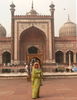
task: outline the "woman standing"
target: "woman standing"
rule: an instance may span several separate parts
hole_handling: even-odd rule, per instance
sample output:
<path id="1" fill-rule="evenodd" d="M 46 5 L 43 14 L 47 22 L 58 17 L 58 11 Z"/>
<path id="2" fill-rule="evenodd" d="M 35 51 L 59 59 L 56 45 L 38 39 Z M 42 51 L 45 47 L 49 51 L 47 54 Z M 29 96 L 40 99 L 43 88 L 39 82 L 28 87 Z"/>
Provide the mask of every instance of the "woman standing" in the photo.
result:
<path id="1" fill-rule="evenodd" d="M 32 69 L 32 98 L 34 99 L 39 98 L 39 95 L 41 83 L 42 75 L 42 71 L 40 67 L 40 64 L 37 62 L 35 62 Z"/>

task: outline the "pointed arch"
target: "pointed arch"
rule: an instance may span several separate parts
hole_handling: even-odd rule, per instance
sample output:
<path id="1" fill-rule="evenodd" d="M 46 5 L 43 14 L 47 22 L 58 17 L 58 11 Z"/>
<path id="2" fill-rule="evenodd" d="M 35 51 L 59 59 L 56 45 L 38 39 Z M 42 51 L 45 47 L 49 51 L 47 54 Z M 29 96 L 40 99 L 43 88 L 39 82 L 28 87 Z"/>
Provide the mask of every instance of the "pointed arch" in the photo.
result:
<path id="1" fill-rule="evenodd" d="M 25 35 L 30 33 L 31 30 L 31 33 L 36 32 L 36 35 L 38 32 L 40 36 L 41 35 L 46 41 L 46 36 L 44 32 L 40 29 L 34 26 L 32 26 L 28 28 L 21 33 L 20 38 L 21 40 L 24 35 L 25 37 Z"/>
<path id="2" fill-rule="evenodd" d="M 71 60 L 71 63 L 73 63 L 73 51 L 70 50 L 66 52 L 66 63 L 69 64 L 69 52 L 70 54 L 71 59 L 70 57 Z"/>
<path id="3" fill-rule="evenodd" d="M 57 51 L 55 54 L 55 59 L 56 63 L 61 64 L 62 64 L 64 59 L 64 55 L 62 51 Z"/>
<path id="4" fill-rule="evenodd" d="M 28 54 L 36 54 L 36 55 L 40 54 L 40 55 L 46 52 L 45 47 L 46 49 L 46 37 L 45 33 L 41 30 L 34 26 L 30 27 L 22 32 L 20 36 L 19 45 L 20 50 L 19 48 L 20 52 L 19 50 L 20 54 L 19 52 L 20 56 L 20 61 L 23 61 L 21 60 L 25 61 L 25 58 L 27 61 L 28 57 L 29 56 L 31 56 Z M 45 55 L 43 55 L 43 58 L 45 58 Z"/>
<path id="5" fill-rule="evenodd" d="M 34 46 L 33 46 L 29 48 L 28 49 L 28 53 L 31 54 L 37 54 L 38 52 L 38 48 Z"/>
<path id="6" fill-rule="evenodd" d="M 2 58 L 2 63 L 9 64 L 7 63 L 11 63 L 11 53 L 7 51 L 5 51 L 4 53 L 3 51 Z"/>

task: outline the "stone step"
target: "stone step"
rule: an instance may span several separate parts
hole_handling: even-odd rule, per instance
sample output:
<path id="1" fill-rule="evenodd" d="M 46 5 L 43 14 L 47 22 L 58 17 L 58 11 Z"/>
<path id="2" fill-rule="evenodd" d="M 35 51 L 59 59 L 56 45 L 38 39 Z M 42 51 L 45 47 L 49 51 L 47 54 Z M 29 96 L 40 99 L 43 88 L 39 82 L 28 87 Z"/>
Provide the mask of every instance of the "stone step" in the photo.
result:
<path id="1" fill-rule="evenodd" d="M 43 76 L 44 80 L 47 79 L 55 79 L 68 78 L 77 78 L 77 73 L 75 72 L 70 73 L 72 72 L 69 73 L 64 73 L 66 72 L 62 73 L 61 72 L 55 73 L 51 73 L 45 72 L 47 73 L 43 73 Z M 6 74 L 8 73 L 4 74 L 0 74 L 0 79 L 27 79 L 27 75 L 28 77 L 27 73 L 12 73 Z"/>

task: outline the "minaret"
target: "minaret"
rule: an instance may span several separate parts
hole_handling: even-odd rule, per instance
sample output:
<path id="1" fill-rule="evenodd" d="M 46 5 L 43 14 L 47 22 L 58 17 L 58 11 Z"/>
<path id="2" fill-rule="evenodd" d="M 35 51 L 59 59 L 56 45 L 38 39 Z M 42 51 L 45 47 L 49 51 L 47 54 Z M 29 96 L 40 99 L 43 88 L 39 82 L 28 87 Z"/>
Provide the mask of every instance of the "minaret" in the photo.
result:
<path id="1" fill-rule="evenodd" d="M 12 18 L 14 15 L 15 10 L 15 6 L 13 2 L 12 3 L 10 6 L 12 8 L 10 9 L 11 13 Z"/>
<path id="2" fill-rule="evenodd" d="M 51 5 L 48 7 L 50 7 L 51 19 L 51 35 L 52 47 L 52 61 L 55 62 L 55 51 L 54 38 L 54 15 L 55 7 L 54 9 L 55 6 L 52 2 Z"/>
<path id="3" fill-rule="evenodd" d="M 54 19 L 54 15 L 55 7 L 54 9 L 55 6 L 52 2 L 50 6 L 49 5 L 50 9 L 51 15 Z"/>
<path id="4" fill-rule="evenodd" d="M 10 8 L 11 14 L 11 63 L 15 62 L 14 61 L 14 18 L 15 6 L 13 2 L 12 3 L 10 6 L 11 10 Z"/>

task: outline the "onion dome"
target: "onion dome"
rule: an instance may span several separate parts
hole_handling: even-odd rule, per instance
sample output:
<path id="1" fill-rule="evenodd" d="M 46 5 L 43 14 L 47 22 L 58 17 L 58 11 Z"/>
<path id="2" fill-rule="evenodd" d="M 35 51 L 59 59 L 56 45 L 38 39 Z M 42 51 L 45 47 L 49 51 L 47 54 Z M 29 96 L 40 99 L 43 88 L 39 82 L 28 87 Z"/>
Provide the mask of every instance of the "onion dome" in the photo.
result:
<path id="1" fill-rule="evenodd" d="M 31 12 L 27 12 L 27 15 L 37 15 L 39 14 L 35 11 L 37 10 L 34 10 L 33 3 L 32 1 L 32 7 L 30 11 Z"/>
<path id="2" fill-rule="evenodd" d="M 59 32 L 59 36 L 62 37 L 75 36 L 76 36 L 76 26 L 77 28 L 76 24 L 70 21 L 68 17 L 68 21 L 65 23 L 64 24 L 60 29 Z"/>
<path id="3" fill-rule="evenodd" d="M 33 8 L 31 11 L 26 14 L 28 15 L 38 15 L 38 14 Z"/>
<path id="4" fill-rule="evenodd" d="M 6 37 L 6 30 L 0 23 L 0 37 Z"/>

